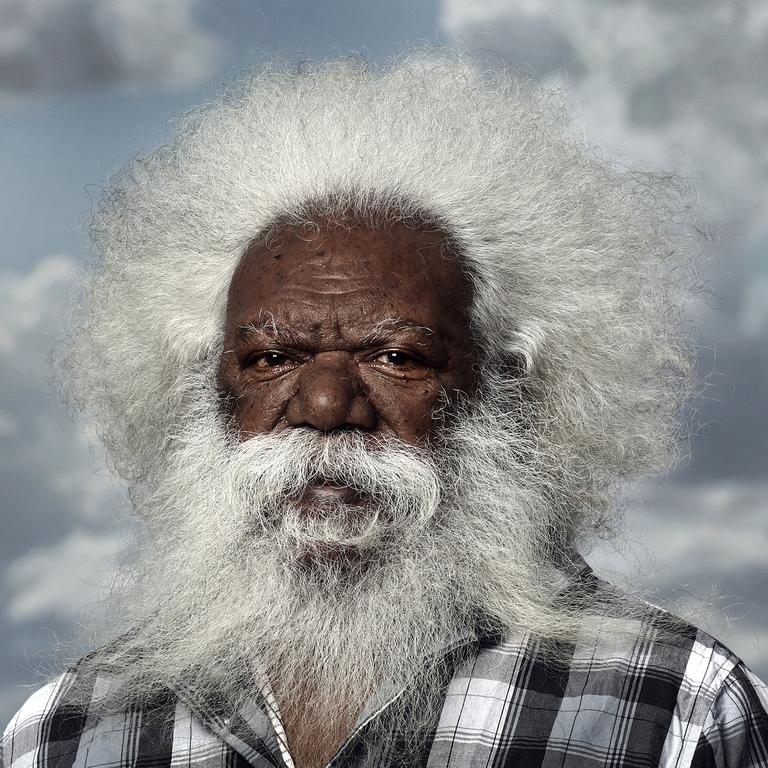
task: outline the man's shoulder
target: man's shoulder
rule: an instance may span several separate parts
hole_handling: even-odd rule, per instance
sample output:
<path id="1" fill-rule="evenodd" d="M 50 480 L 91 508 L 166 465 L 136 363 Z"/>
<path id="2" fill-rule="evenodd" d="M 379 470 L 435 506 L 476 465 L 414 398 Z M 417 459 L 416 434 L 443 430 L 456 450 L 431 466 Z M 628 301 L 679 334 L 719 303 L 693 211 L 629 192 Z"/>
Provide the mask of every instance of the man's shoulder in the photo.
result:
<path id="1" fill-rule="evenodd" d="M 3 765 L 7 768 L 12 765 L 18 767 L 40 764 L 43 752 L 47 752 L 51 744 L 57 744 L 56 751 L 67 751 L 67 743 L 79 738 L 80 727 L 75 721 L 77 716 L 74 698 L 68 694 L 76 683 L 77 673 L 76 668 L 72 668 L 40 687 L 31 694 L 11 720 L 4 731 L 2 745 Z"/>
<path id="2" fill-rule="evenodd" d="M 700 702 L 712 703 L 735 679 L 759 692 L 764 708 L 768 711 L 765 698 L 766 686 L 728 645 L 702 628 L 651 602 L 627 594 L 595 575 L 595 592 L 613 593 L 628 606 L 627 618 L 622 621 L 625 631 L 607 632 L 594 638 L 584 638 L 574 644 L 574 659 L 577 665 L 587 663 L 629 677 L 645 678 L 659 689 L 665 686 L 678 689 L 678 697 L 689 696 Z"/>
<path id="3" fill-rule="evenodd" d="M 740 657 L 725 644 L 704 630 L 681 622 L 681 632 L 659 632 L 649 664 L 639 675 L 651 690 L 663 691 L 665 685 L 677 692 L 668 696 L 668 706 L 672 706 L 670 732 L 678 735 L 667 737 L 666 758 L 683 756 L 692 766 L 703 767 L 727 765 L 749 768 L 768 768 L 768 685 L 755 674 Z"/>
<path id="4" fill-rule="evenodd" d="M 481 644 L 477 655 L 462 662 L 449 688 L 447 706 L 438 733 L 438 743 L 449 746 L 455 732 L 467 733 L 480 744 L 500 733 L 510 754 L 554 753 L 599 764 L 661 765 L 679 768 L 721 765 L 718 755 L 728 756 L 725 765 L 768 768 L 768 688 L 727 646 L 707 632 L 660 609 L 626 595 L 627 612 L 620 621 L 607 607 L 617 608 L 617 603 L 606 601 L 605 615 L 597 614 L 597 624 L 555 644 L 543 642 L 524 630 L 501 633 Z"/>
<path id="5" fill-rule="evenodd" d="M 514 630 L 492 637 L 480 646 L 479 655 L 495 659 L 494 665 L 499 666 L 503 657 L 511 658 L 509 670 L 519 670 L 523 659 L 532 664 L 540 664 L 553 676 L 577 676 L 587 671 L 592 678 L 604 680 L 614 678 L 620 681 L 633 677 L 646 677 L 678 687 L 694 690 L 699 697 L 713 699 L 731 675 L 744 674 L 744 680 L 764 693 L 767 687 L 726 644 L 704 630 L 656 606 L 644 603 L 641 615 L 620 617 L 606 616 L 602 626 L 591 625 L 588 630 L 578 632 L 566 639 L 551 643 L 533 637 L 524 629 Z"/>
<path id="6" fill-rule="evenodd" d="M 107 674 L 94 674 L 79 662 L 32 693 L 8 724 L 3 735 L 1 764 L 5 768 L 18 768 L 54 764 L 59 768 L 87 768 L 94 765 L 110 768 L 134 765 L 141 756 L 142 748 L 147 752 L 148 764 L 153 764 L 160 748 L 164 746 L 169 755 L 177 703 L 175 697 L 168 690 L 154 701 L 139 704 L 127 700 L 116 706 L 110 699 L 110 693 L 119 681 L 117 677 Z"/>

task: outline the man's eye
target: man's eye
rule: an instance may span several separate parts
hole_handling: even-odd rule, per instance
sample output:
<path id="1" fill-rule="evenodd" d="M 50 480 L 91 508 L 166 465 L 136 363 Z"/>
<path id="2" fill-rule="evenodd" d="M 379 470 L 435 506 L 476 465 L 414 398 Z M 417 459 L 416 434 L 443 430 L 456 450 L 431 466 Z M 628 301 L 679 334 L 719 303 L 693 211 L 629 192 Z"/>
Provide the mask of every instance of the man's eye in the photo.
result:
<path id="1" fill-rule="evenodd" d="M 289 358 L 285 355 L 278 352 L 266 352 L 251 357 L 248 361 L 248 365 L 254 367 L 264 369 L 279 367 L 284 365 L 289 362 Z"/>
<path id="2" fill-rule="evenodd" d="M 398 367 L 402 367 L 415 362 L 415 358 L 409 354 L 399 351 L 389 351 L 383 353 L 376 358 L 376 362 L 381 362 Z"/>

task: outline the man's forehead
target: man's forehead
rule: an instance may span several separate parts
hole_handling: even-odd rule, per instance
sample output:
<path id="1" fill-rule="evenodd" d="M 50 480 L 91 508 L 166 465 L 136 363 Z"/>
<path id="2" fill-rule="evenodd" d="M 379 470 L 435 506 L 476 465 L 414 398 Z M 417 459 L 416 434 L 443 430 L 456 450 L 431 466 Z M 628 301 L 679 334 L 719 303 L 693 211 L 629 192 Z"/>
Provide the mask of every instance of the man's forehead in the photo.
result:
<path id="1" fill-rule="evenodd" d="M 257 332 L 271 335 L 299 328 L 305 333 L 327 336 L 331 325 L 356 326 L 356 335 L 414 332 L 433 334 L 464 320 L 469 300 L 469 285 L 455 256 L 445 255 L 444 242 L 434 231 L 425 232 L 401 227 L 389 229 L 344 229 L 337 233 L 302 239 L 291 229 L 282 230 L 272 237 L 254 243 L 246 252 L 232 279 L 227 312 L 228 328 L 240 335 Z"/>

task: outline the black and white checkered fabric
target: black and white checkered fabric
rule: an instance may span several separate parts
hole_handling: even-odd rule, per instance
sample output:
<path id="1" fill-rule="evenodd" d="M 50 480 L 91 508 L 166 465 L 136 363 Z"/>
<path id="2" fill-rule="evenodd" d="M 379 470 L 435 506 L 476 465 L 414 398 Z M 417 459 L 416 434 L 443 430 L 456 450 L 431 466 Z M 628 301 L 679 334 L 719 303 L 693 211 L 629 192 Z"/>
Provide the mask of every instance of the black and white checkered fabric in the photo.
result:
<path id="1" fill-rule="evenodd" d="M 685 768 L 689 766 L 768 768 L 768 689 L 734 654 L 710 636 L 686 625 L 673 634 L 659 631 L 653 621 L 638 620 L 635 635 L 573 642 L 553 663 L 524 632 L 480 643 L 453 668 L 446 680 L 445 699 L 438 721 L 410 761 L 429 768 L 499 768 L 503 766 L 558 768 L 607 766 Z M 99 674 L 87 681 L 76 666 L 33 694 L 7 727 L 3 744 L 4 765 L 13 768 L 294 768 L 275 702 L 265 689 L 232 717 L 223 718 L 196 700 L 194 694 L 177 685 L 148 706 L 126 702 L 123 711 L 100 712 L 99 704 L 115 681 Z M 335 768 L 370 768 L 400 765 L 395 738 L 379 749 L 366 737 L 379 718 L 386 718 L 389 699 L 379 700 L 362 714 L 348 740 L 329 764 Z M 73 701 L 74 684 L 89 691 L 87 710 Z"/>

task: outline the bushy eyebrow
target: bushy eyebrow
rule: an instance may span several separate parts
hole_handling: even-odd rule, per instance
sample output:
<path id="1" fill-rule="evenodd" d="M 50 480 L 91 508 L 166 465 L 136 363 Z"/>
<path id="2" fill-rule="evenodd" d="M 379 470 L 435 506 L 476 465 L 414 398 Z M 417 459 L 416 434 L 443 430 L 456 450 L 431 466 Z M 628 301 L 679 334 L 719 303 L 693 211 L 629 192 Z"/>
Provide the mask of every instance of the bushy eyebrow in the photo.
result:
<path id="1" fill-rule="evenodd" d="M 277 343 L 287 346 L 301 346 L 320 340 L 321 334 L 320 329 L 307 332 L 300 332 L 286 326 L 281 326 L 276 323 L 273 316 L 269 315 L 258 320 L 240 325 L 237 330 L 237 337 L 239 341 L 245 342 L 255 335 L 266 335 Z"/>
<path id="2" fill-rule="evenodd" d="M 434 331 L 430 327 L 412 320 L 398 317 L 399 318 L 388 318 L 376 323 L 373 327 L 361 340 L 361 346 L 376 346 L 389 340 L 396 334 L 404 332 L 411 332 L 416 333 L 422 336 L 434 336 Z"/>
<path id="3" fill-rule="evenodd" d="M 265 335 L 279 344 L 287 346 L 301 347 L 322 341 L 322 326 L 306 331 L 298 331 L 292 328 L 278 324 L 273 316 L 270 314 L 262 318 L 239 326 L 237 330 L 237 339 L 243 342 L 247 341 L 254 335 Z M 415 333 L 423 337 L 434 337 L 434 330 L 428 326 L 411 319 L 395 317 L 385 319 L 378 322 L 357 341 L 360 346 L 367 347 L 377 346 L 385 343 L 398 333 L 408 332 Z"/>

